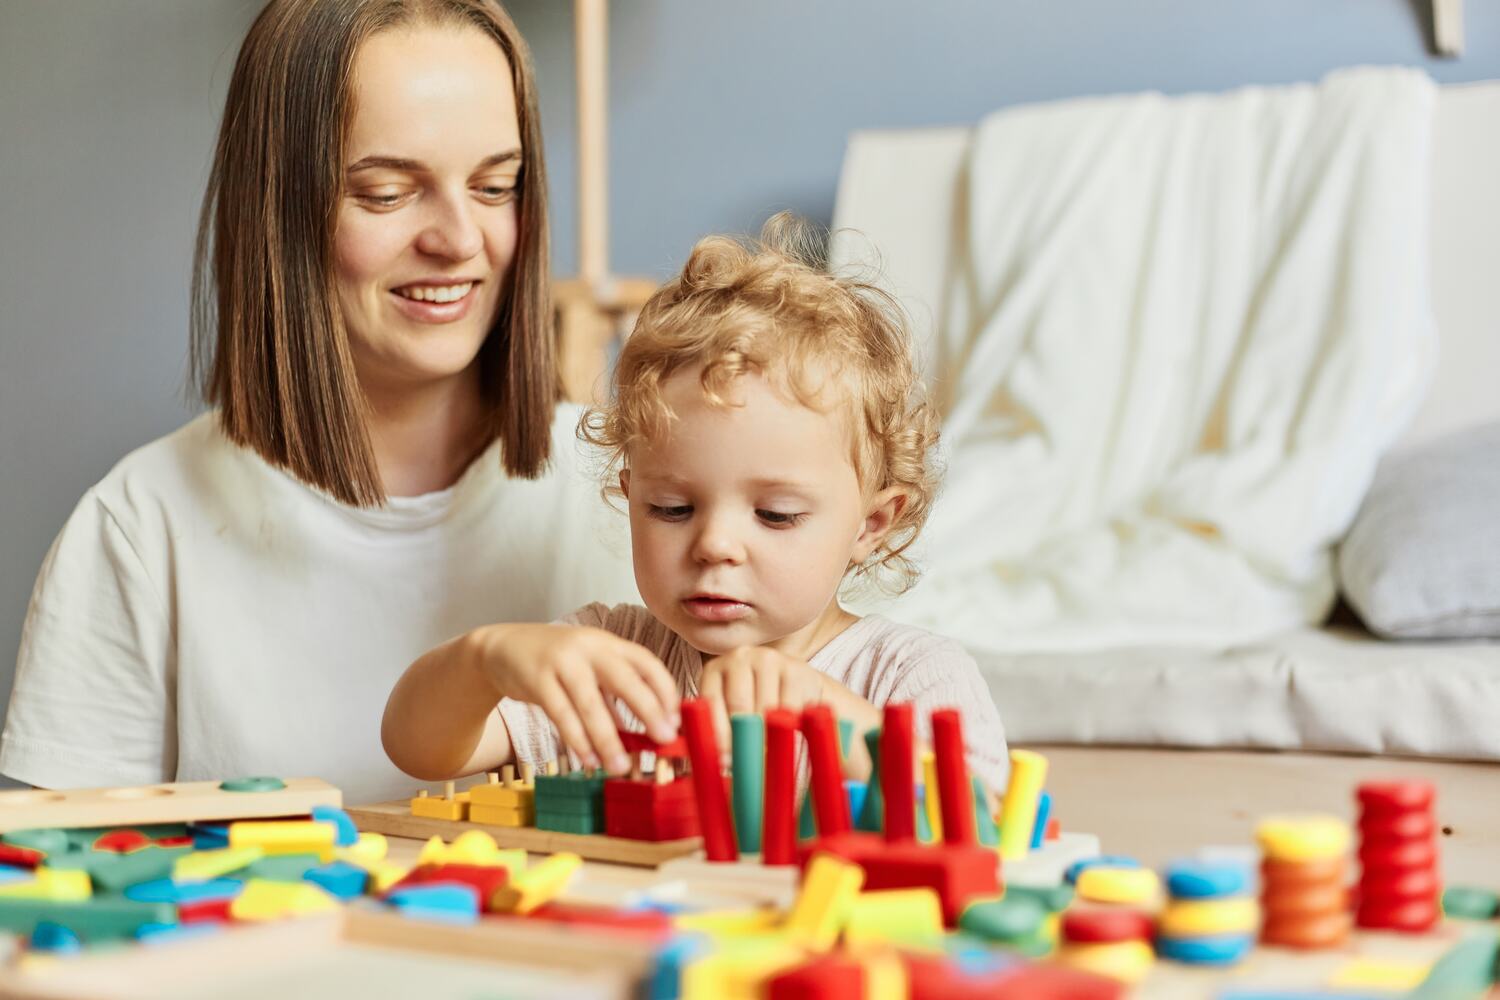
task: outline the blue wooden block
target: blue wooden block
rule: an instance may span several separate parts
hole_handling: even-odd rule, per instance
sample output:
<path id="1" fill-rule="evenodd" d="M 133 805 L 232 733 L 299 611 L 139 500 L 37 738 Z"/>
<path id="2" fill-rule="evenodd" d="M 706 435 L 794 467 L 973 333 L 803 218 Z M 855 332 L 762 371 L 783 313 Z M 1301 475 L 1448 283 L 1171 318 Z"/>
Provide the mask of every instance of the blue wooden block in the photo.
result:
<path id="1" fill-rule="evenodd" d="M 1156 943 L 1157 954 L 1164 958 L 1188 964 L 1201 965 L 1226 965 L 1240 960 L 1254 947 L 1255 934 L 1231 934 L 1180 938 L 1158 936 Z"/>
<path id="2" fill-rule="evenodd" d="M 70 929 L 60 924 L 45 920 L 39 922 L 31 933 L 30 946 L 33 950 L 62 954 L 79 952 L 82 946 L 78 936 Z"/>
<path id="3" fill-rule="evenodd" d="M 345 861 L 334 861 L 309 870 L 304 876 L 304 880 L 318 884 L 338 899 L 350 899 L 358 897 L 365 893 L 369 877 L 366 871 Z"/>
<path id="4" fill-rule="evenodd" d="M 1171 864 L 1167 870 L 1166 884 L 1171 897 L 1183 899 L 1211 899 L 1234 896 L 1245 893 L 1248 888 L 1248 873 L 1243 866 L 1231 863 L 1188 860 Z"/>
<path id="5" fill-rule="evenodd" d="M 851 818 L 861 816 L 868 786 L 863 782 L 845 779 L 844 784 L 845 794 L 849 804 Z"/>
<path id="6" fill-rule="evenodd" d="M 240 879 L 220 878 L 203 881 L 179 881 L 169 878 L 162 878 L 139 883 L 126 888 L 123 893 L 126 898 L 137 902 L 166 903 L 180 905 L 236 898 L 243 890 L 243 883 Z"/>
<path id="7" fill-rule="evenodd" d="M 435 883 L 405 887 L 392 891 L 385 897 L 387 903 L 407 916 L 459 923 L 475 923 L 479 920 L 480 904 L 478 891 L 472 886 L 450 883 Z"/>
<path id="8" fill-rule="evenodd" d="M 1049 820 L 1052 804 L 1050 793 L 1043 791 L 1039 798 L 1037 811 L 1033 825 L 1030 849 L 1039 851 L 1043 846 L 1045 838 L 1046 827 Z"/>
<path id="9" fill-rule="evenodd" d="M 646 985 L 645 996 L 650 1000 L 678 1000 L 681 995 L 681 983 L 683 970 L 687 964 L 712 950 L 712 945 L 705 936 L 694 934 L 679 934 L 670 939 L 655 956 L 655 968 Z"/>
<path id="10" fill-rule="evenodd" d="M 337 846 L 351 846 L 358 842 L 358 831 L 353 821 L 343 810 L 328 806 L 314 806 L 311 815 L 313 820 L 332 823 L 338 831 L 335 842 Z"/>
<path id="11" fill-rule="evenodd" d="M 136 932 L 137 940 L 144 945 L 159 945 L 214 935 L 223 932 L 229 925 L 214 921 L 179 925 L 160 923 L 143 924 Z"/>

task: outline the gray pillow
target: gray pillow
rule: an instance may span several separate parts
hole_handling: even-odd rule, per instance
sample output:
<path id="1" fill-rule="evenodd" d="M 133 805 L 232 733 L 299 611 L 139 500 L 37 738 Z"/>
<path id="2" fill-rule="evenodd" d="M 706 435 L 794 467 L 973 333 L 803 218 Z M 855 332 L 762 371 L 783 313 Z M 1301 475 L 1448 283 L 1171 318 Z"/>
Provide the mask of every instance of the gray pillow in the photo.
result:
<path id="1" fill-rule="evenodd" d="M 1387 638 L 1500 638 L 1500 422 L 1459 432 L 1387 457 L 1380 466 L 1371 489 L 1337 556 L 1343 593 L 1371 631 Z"/>

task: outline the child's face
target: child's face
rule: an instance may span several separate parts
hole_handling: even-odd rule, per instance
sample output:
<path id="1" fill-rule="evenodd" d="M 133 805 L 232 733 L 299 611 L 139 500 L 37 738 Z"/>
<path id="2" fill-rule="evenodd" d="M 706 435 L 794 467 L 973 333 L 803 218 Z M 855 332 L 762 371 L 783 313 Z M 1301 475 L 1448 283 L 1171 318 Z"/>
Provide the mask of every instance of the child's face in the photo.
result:
<path id="1" fill-rule="evenodd" d="M 676 416 L 665 439 L 630 452 L 622 482 L 628 497 L 637 584 L 651 613 L 701 652 L 714 656 L 743 645 L 771 645 L 804 659 L 827 639 L 823 627 L 842 614 L 834 598 L 847 567 L 869 555 L 886 527 L 878 514 L 871 518 L 852 461 L 848 432 L 836 412 L 822 413 L 792 401 L 757 374 L 740 378 L 726 395 L 733 406 L 718 408 L 703 400 L 698 368 L 677 373 L 664 385 L 664 395 Z"/>

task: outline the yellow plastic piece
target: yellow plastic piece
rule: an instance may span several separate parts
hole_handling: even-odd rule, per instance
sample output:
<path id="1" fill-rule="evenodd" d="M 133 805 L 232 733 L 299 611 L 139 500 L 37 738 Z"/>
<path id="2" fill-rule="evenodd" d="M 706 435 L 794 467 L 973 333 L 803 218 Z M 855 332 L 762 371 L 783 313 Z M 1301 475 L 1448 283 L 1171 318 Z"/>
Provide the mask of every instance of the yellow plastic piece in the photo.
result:
<path id="1" fill-rule="evenodd" d="M 527 914 L 561 894 L 582 863 L 582 858 L 576 854 L 565 852 L 552 855 L 532 866 L 518 872 L 513 871 L 506 885 L 497 890 L 491 898 L 491 909 L 500 912 Z"/>
<path id="2" fill-rule="evenodd" d="M 45 900 L 55 902 L 76 902 L 89 899 L 92 895 L 92 882 L 87 872 L 80 869 L 51 869 L 39 866 L 34 873 L 34 878 L 27 881 L 10 883 L 0 887 L 0 898 Z"/>
<path id="3" fill-rule="evenodd" d="M 409 801 L 412 816 L 462 822 L 467 816 L 469 805 L 469 792 L 456 793 L 451 799 L 445 796 L 431 796 L 424 791 Z"/>
<path id="4" fill-rule="evenodd" d="M 459 836 L 450 844 L 445 844 L 440 837 L 434 836 L 425 843 L 418 857 L 418 865 L 454 863 L 492 867 L 504 867 L 513 872 L 519 871 L 527 865 L 526 851 L 518 848 L 500 849 L 489 834 L 480 830 L 469 830 Z"/>
<path id="5" fill-rule="evenodd" d="M 229 824 L 228 847 L 260 847 L 269 855 L 298 854 L 316 854 L 325 862 L 333 859 L 337 829 L 334 824 L 315 821 L 242 821 Z"/>
<path id="6" fill-rule="evenodd" d="M 411 872 L 412 867 L 386 860 L 380 860 L 364 866 L 369 875 L 370 890 L 375 893 L 385 892 Z"/>
<path id="7" fill-rule="evenodd" d="M 172 875 L 174 879 L 186 881 L 209 880 L 233 873 L 250 865 L 265 855 L 264 848 L 257 846 L 247 847 L 232 847 L 203 851 L 197 851 L 180 857 L 174 862 Z"/>
<path id="8" fill-rule="evenodd" d="M 1115 979 L 1129 985 L 1137 984 L 1151 972 L 1155 959 L 1152 946 L 1144 941 L 1133 940 L 1124 942 L 1069 944 L 1060 951 L 1058 960 L 1071 967 Z"/>
<path id="9" fill-rule="evenodd" d="M 865 976 L 865 1000 L 909 1000 L 909 982 L 904 963 L 893 952 L 881 951 L 862 958 Z"/>
<path id="10" fill-rule="evenodd" d="M 1368 988 L 1395 992 L 1412 990 L 1421 985 L 1431 972 L 1432 964 L 1428 962 L 1358 958 L 1350 961 L 1338 969 L 1326 984 L 1333 988 L 1351 990 Z"/>
<path id="11" fill-rule="evenodd" d="M 814 856 L 807 868 L 797 897 L 783 927 L 789 938 L 815 952 L 825 952 L 833 946 L 864 880 L 864 870 L 858 866 L 828 854 L 819 854 Z"/>
<path id="12" fill-rule="evenodd" d="M 722 942 L 713 954 L 689 963 L 684 967 L 681 983 L 681 1000 L 764 1000 L 766 984 L 774 975 L 805 960 L 805 952 L 780 937 L 758 937 Z"/>
<path id="13" fill-rule="evenodd" d="M 383 834 L 369 832 L 361 832 L 355 844 L 344 847 L 335 847 L 335 857 L 360 867 L 365 867 L 372 863 L 384 860 L 388 851 L 388 842 Z"/>
<path id="14" fill-rule="evenodd" d="M 851 904 L 844 932 L 845 942 L 850 948 L 887 944 L 922 947 L 940 941 L 944 931 L 941 903 L 937 893 L 932 888 L 909 888 L 858 893 Z"/>
<path id="15" fill-rule="evenodd" d="M 269 921 L 339 909 L 338 901 L 319 886 L 310 882 L 279 882 L 253 878 L 246 882 L 242 893 L 231 901 L 229 913 L 234 919 L 248 921 Z"/>
<path id="16" fill-rule="evenodd" d="M 1016 749 L 1010 752 L 1011 769 L 1009 781 L 1002 804 L 1000 823 L 1000 852 L 1004 861 L 1016 861 L 1024 859 L 1028 853 L 1040 798 L 1046 779 L 1048 763 L 1045 757 L 1033 751 Z"/>
<path id="17" fill-rule="evenodd" d="M 1075 887 L 1078 898 L 1087 901 L 1148 907 L 1155 904 L 1161 892 L 1160 878 L 1152 869 L 1142 868 L 1127 869 L 1098 866 L 1086 869 L 1079 874 Z"/>
<path id="18" fill-rule="evenodd" d="M 941 843 L 943 838 L 940 798 L 934 751 L 927 750 L 922 753 L 922 764 L 925 793 L 923 803 L 932 837 L 932 843 Z"/>
<path id="19" fill-rule="evenodd" d="M 535 825 L 535 808 L 530 805 L 520 808 L 491 805 L 483 805 L 470 803 L 468 818 L 470 822 L 509 827 L 527 827 Z"/>
<path id="20" fill-rule="evenodd" d="M 472 818 L 474 806 L 481 805 L 516 809 L 534 808 L 534 786 L 529 783 L 523 784 L 518 782 L 510 786 L 502 784 L 483 784 L 475 785 L 467 791 Z"/>
<path id="21" fill-rule="evenodd" d="M 678 930 L 703 933 L 716 937 L 733 938 L 764 935 L 776 929 L 782 923 L 782 913 L 772 907 L 752 910 L 710 911 L 678 915 L 672 921 Z"/>
<path id="22" fill-rule="evenodd" d="M 1260 913 L 1257 901 L 1248 897 L 1180 901 L 1169 903 L 1159 918 L 1159 931 L 1170 937 L 1190 937 L 1229 934 L 1244 934 L 1254 932 L 1259 924 Z"/>
<path id="23" fill-rule="evenodd" d="M 1332 859 L 1344 856 L 1349 851 L 1351 840 L 1350 826 L 1337 817 L 1321 815 L 1271 817 L 1261 822 L 1257 829 L 1257 840 L 1265 856 L 1270 859 L 1297 862 Z"/>

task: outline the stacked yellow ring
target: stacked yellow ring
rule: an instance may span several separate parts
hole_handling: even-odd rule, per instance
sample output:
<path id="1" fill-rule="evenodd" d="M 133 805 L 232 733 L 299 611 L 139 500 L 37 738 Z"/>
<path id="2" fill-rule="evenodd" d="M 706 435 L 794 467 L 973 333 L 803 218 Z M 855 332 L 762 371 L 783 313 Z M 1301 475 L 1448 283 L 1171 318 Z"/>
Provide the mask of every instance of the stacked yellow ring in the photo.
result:
<path id="1" fill-rule="evenodd" d="M 1170 867 L 1167 876 L 1168 902 L 1157 922 L 1157 953 L 1163 957 L 1190 964 L 1227 965 L 1239 961 L 1253 948 L 1260 916 L 1256 901 L 1250 896 L 1246 869 L 1238 865 L 1206 862 L 1184 862 Z"/>
<path id="2" fill-rule="evenodd" d="M 1262 851 L 1262 906 L 1265 914 L 1260 939 L 1268 944 L 1307 949 L 1333 947 L 1346 940 L 1353 921 L 1347 906 L 1346 865 L 1352 837 L 1348 825 L 1334 816 L 1275 817 L 1262 822 L 1256 834 Z"/>

